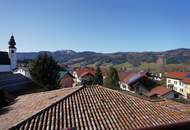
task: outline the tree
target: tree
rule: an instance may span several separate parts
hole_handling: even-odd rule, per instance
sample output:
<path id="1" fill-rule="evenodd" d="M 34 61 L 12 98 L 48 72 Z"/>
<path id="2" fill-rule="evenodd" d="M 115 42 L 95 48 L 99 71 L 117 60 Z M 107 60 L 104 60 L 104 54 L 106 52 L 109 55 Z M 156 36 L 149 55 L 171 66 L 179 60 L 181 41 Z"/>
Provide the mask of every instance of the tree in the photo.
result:
<path id="1" fill-rule="evenodd" d="M 114 67 L 110 67 L 109 70 L 108 74 L 104 82 L 104 86 L 109 87 L 107 88 L 119 89 L 119 79 L 117 71 Z"/>
<path id="2" fill-rule="evenodd" d="M 102 73 L 100 67 L 97 67 L 94 79 L 94 83 L 99 85 L 103 85 L 103 78 Z"/>
<path id="3" fill-rule="evenodd" d="M 30 72 L 32 79 L 41 85 L 46 87 L 51 90 L 51 89 L 55 89 L 57 87 L 57 83 L 58 75 L 59 68 L 56 61 L 52 58 L 53 57 L 45 53 L 41 54 L 39 54 L 39 55 L 36 60 L 35 60 L 32 62 Z"/>

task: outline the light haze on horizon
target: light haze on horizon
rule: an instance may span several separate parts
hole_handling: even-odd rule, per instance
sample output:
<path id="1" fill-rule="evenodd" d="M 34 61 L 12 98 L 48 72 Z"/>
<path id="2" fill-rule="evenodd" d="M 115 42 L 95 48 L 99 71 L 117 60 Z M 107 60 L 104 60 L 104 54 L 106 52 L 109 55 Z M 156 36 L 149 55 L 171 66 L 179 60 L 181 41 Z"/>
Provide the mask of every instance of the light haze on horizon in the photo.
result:
<path id="1" fill-rule="evenodd" d="M 91 51 L 109 53 L 109 52 L 144 51 L 162 51 L 179 48 L 190 48 L 190 0 L 30 0 L 0 0 L 0 50 L 6 50 L 8 46 L 8 42 L 12 33 L 14 34 L 17 45 L 18 51 L 22 52 L 45 51 L 67 50 L 82 51 Z"/>

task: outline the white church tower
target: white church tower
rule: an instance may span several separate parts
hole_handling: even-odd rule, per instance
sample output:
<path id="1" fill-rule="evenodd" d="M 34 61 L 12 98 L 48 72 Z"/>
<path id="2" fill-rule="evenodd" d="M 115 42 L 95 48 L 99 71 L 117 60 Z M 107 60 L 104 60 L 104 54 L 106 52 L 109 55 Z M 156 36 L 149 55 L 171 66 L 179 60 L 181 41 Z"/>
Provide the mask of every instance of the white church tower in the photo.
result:
<path id="1" fill-rule="evenodd" d="M 17 57 L 16 52 L 17 48 L 15 47 L 16 43 L 13 35 L 12 35 L 8 43 L 9 44 L 8 53 L 10 61 L 10 66 L 11 70 L 15 70 L 17 66 Z"/>

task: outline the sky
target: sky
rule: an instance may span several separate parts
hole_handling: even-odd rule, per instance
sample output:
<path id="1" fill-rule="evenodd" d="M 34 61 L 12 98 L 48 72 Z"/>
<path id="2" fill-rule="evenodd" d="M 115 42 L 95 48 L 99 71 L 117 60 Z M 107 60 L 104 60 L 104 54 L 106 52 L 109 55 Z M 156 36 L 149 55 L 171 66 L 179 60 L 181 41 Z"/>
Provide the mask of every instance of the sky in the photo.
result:
<path id="1" fill-rule="evenodd" d="M 88 51 L 103 52 L 107 53 L 112 52 L 140 51 L 162 51 L 179 48 L 190 48 L 190 0 L 0 0 L 0 50 L 6 50 L 8 46 L 8 42 L 10 38 L 11 34 L 13 34 L 17 43 L 16 46 L 19 52 L 68 50 L 81 51 Z"/>

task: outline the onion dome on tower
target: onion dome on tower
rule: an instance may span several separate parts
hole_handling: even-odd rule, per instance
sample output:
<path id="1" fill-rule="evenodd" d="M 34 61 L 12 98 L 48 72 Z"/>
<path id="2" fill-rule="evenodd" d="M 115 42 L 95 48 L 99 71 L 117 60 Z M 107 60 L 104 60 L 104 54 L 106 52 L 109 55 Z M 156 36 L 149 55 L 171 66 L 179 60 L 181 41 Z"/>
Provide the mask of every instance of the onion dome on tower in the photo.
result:
<path id="1" fill-rule="evenodd" d="M 13 35 L 12 35 L 8 43 L 9 44 L 9 48 L 17 48 L 15 47 L 16 43 L 15 40 Z"/>

